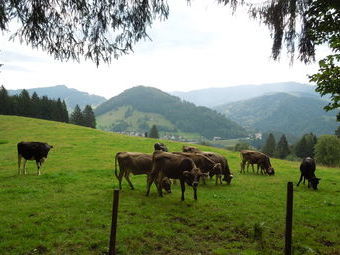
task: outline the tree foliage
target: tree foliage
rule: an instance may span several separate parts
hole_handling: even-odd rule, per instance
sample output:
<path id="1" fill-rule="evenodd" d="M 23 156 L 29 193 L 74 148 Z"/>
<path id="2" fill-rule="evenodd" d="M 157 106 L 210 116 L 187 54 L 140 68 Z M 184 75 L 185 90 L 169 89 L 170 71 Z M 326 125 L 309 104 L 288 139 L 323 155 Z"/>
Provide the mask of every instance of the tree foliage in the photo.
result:
<path id="1" fill-rule="evenodd" d="M 297 157 L 301 158 L 310 157 L 314 157 L 315 154 L 314 147 L 317 142 L 317 137 L 312 133 L 308 134 L 304 134 L 300 140 L 295 144 L 295 153 Z"/>
<path id="2" fill-rule="evenodd" d="M 317 162 L 318 162 L 325 165 L 334 166 L 340 166 L 340 138 L 334 135 L 324 135 L 319 138 L 317 143 L 315 147 L 316 154 L 316 158 Z"/>
<path id="3" fill-rule="evenodd" d="M 151 129 L 150 129 L 148 137 L 153 138 L 159 138 L 159 135 L 158 130 L 156 126 L 157 125 L 152 125 Z"/>
<path id="4" fill-rule="evenodd" d="M 132 51 L 133 44 L 148 36 L 146 30 L 153 22 L 157 18 L 167 18 L 169 10 L 167 1 L 161 0 L 149 0 L 138 1 L 122 0 L 118 1 L 104 0 L 97 1 L 77 0 L 70 1 L 64 0 L 55 0 L 37 1 L 19 0 L 15 1 L 7 0 L 0 0 L 0 31 L 4 32 L 8 31 L 12 21 L 16 21 L 18 25 L 16 30 L 12 35 L 13 38 L 18 38 L 35 48 L 41 48 L 57 59 L 64 60 L 72 59 L 79 60 L 81 56 L 91 59 L 98 65 L 101 61 L 108 62 L 111 60 L 111 56 L 117 57 Z"/>
<path id="5" fill-rule="evenodd" d="M 274 155 L 279 158 L 282 159 L 286 158 L 290 152 L 288 143 L 285 135 L 282 135 L 276 147 Z"/>
<path id="6" fill-rule="evenodd" d="M 90 105 L 86 105 L 82 113 L 83 117 L 83 125 L 87 127 L 96 128 L 96 121 L 94 113 L 91 106 Z"/>
<path id="7" fill-rule="evenodd" d="M 269 156 L 273 156 L 275 151 L 276 146 L 276 142 L 273 134 L 271 133 L 270 133 L 263 148 L 262 147 L 262 152 L 268 155 Z"/>

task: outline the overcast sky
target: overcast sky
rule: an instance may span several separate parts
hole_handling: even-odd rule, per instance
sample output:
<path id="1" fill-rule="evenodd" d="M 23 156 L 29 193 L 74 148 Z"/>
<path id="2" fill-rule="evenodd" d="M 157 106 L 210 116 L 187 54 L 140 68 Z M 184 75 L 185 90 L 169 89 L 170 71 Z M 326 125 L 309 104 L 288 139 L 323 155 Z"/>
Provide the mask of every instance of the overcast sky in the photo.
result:
<path id="1" fill-rule="evenodd" d="M 135 45 L 134 52 L 117 60 L 114 59 L 110 65 L 102 64 L 97 68 L 93 62 L 59 62 L 41 51 L 33 50 L 29 47 L 21 45 L 17 42 L 9 42 L 6 35 L 0 35 L 0 63 L 4 63 L 0 75 L 0 84 L 4 85 L 6 89 L 11 89 L 45 87 L 64 84 L 68 87 L 109 98 L 118 94 L 124 90 L 139 85 L 144 85 L 156 87 L 164 91 L 186 91 L 212 87 L 225 87 L 246 84 L 255 84 L 290 81 L 308 83 L 307 75 L 316 72 L 317 64 L 305 65 L 295 60 L 294 66 L 290 66 L 288 57 L 283 53 L 279 63 L 270 59 L 272 42 L 267 28 L 259 25 L 258 21 L 250 20 L 245 12 L 239 11 L 233 17 L 229 8 L 216 4 L 214 0 L 205 0 L 195 1 L 189 6 L 183 1 L 171 1 L 169 19 L 162 22 L 156 22 L 148 32 L 153 41 L 147 40 Z M 318 57 L 325 55 L 327 49 L 320 49 Z"/>

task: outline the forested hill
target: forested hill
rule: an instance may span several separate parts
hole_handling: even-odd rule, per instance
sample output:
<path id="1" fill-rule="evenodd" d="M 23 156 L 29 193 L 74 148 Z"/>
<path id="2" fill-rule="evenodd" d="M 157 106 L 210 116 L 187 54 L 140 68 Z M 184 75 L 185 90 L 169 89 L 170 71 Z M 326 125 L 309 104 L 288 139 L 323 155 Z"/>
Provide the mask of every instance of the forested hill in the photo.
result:
<path id="1" fill-rule="evenodd" d="M 152 113 L 160 115 L 173 124 L 178 131 L 192 133 L 197 133 L 207 138 L 211 138 L 217 136 L 224 138 L 246 137 L 247 133 L 244 128 L 215 111 L 205 107 L 198 107 L 191 103 L 183 101 L 177 97 L 168 94 L 156 88 L 142 86 L 138 86 L 124 91 L 124 92 L 117 96 L 112 98 L 100 105 L 95 110 L 95 115 L 98 116 L 114 111 L 124 106 L 129 106 L 130 114 L 125 113 L 125 117 L 132 114 L 131 111 L 137 111 L 145 113 Z"/>
<path id="2" fill-rule="evenodd" d="M 77 104 L 83 109 L 86 105 L 90 105 L 94 107 L 107 100 L 103 97 L 95 95 L 91 95 L 86 92 L 83 92 L 75 89 L 69 88 L 64 85 L 58 85 L 56 86 L 38 88 L 26 89 L 31 95 L 35 92 L 40 96 L 48 96 L 49 98 L 56 99 L 61 98 L 59 99 L 64 100 L 69 110 L 72 112 Z M 21 91 L 21 89 L 17 90 L 8 90 L 9 94 L 12 95 L 19 94 Z"/>
<path id="3" fill-rule="evenodd" d="M 222 113 L 227 117 L 241 124 L 245 127 L 263 132 L 272 131 L 279 131 L 287 134 L 291 134 L 297 136 L 312 132 L 317 135 L 326 134 L 334 134 L 334 130 L 337 128 L 336 115 L 336 111 L 326 112 L 322 108 L 328 103 L 320 99 L 309 97 L 301 97 L 292 95 L 285 93 L 274 93 L 276 94 L 262 96 L 251 99 L 228 104 L 223 106 L 216 107 L 215 109 Z"/>

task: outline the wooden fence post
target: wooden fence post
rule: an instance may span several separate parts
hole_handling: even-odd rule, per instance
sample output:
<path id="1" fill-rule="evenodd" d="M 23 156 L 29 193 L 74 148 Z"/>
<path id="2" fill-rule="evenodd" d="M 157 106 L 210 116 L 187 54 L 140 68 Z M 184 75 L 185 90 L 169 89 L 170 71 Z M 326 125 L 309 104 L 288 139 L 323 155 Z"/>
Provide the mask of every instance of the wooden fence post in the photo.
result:
<path id="1" fill-rule="evenodd" d="M 287 185 L 287 196 L 286 215 L 286 221 L 285 240 L 285 255 L 291 255 L 292 253 L 292 228 L 293 200 L 293 184 L 292 182 L 288 182 Z"/>
<path id="2" fill-rule="evenodd" d="M 116 246 L 116 239 L 117 221 L 118 212 L 119 194 L 119 189 L 115 189 L 114 191 L 113 198 L 113 202 L 112 217 L 111 230 L 109 248 L 109 255 L 115 255 L 116 253 L 115 244 Z"/>

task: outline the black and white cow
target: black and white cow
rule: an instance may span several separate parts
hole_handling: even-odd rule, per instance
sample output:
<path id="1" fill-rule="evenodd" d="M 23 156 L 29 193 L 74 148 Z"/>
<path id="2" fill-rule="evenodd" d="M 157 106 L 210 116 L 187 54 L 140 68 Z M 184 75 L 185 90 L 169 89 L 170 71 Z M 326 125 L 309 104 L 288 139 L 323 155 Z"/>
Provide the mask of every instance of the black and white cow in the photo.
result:
<path id="1" fill-rule="evenodd" d="M 312 187 L 315 191 L 316 190 L 319 183 L 320 178 L 317 178 L 315 175 L 316 165 L 314 159 L 310 157 L 307 157 L 306 159 L 305 157 L 301 163 L 300 168 L 301 175 L 298 183 L 297 184 L 298 187 L 301 182 L 303 178 L 303 182 L 305 185 L 305 181 L 307 178 L 308 184 L 308 188 Z"/>
<path id="2" fill-rule="evenodd" d="M 20 142 L 17 144 L 18 156 L 18 174 L 27 174 L 26 167 L 26 161 L 29 160 L 34 160 L 36 161 L 37 169 L 37 174 L 39 175 L 41 174 L 40 169 L 41 166 L 47 157 L 49 150 L 54 147 L 46 143 L 38 142 Z M 21 165 L 21 159 L 24 158 L 23 167 L 22 172 L 20 167 Z"/>

